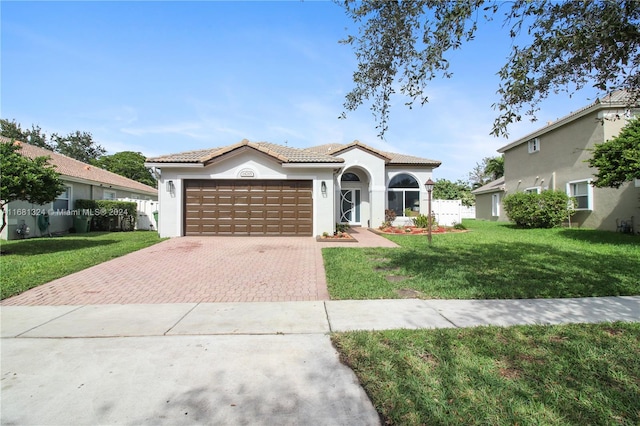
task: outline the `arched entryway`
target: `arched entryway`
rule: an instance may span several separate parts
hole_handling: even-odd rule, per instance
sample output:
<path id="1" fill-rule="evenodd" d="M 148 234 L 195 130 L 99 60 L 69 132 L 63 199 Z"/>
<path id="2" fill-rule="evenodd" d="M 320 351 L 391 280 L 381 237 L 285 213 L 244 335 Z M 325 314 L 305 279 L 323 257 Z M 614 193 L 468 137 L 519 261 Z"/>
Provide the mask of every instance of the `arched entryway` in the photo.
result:
<path id="1" fill-rule="evenodd" d="M 369 184 L 370 180 L 367 172 L 362 169 L 353 167 L 347 169 L 340 177 L 340 187 L 338 203 L 338 222 L 355 226 L 369 226 L 370 218 L 370 201 Z"/>

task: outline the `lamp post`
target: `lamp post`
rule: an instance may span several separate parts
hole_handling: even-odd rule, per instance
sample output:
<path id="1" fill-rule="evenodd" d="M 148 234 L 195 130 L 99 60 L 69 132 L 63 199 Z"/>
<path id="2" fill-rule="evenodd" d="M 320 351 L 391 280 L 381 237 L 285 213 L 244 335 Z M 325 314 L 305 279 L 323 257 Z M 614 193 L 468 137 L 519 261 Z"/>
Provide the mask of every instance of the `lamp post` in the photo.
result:
<path id="1" fill-rule="evenodd" d="M 432 217 L 431 208 L 432 192 L 434 187 L 434 183 L 430 177 L 424 184 L 428 194 L 428 242 L 430 246 L 432 242 L 432 222 L 431 215 Z"/>

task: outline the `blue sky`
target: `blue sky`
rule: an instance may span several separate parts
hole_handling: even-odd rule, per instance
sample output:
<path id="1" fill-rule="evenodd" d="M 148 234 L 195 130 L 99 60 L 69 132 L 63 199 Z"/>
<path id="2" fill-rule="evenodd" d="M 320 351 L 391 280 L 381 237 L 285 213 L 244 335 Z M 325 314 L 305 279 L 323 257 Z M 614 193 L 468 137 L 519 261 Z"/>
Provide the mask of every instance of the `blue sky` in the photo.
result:
<path id="1" fill-rule="evenodd" d="M 232 2 L 24 2 L 4 1 L 0 3 L 1 23 L 1 78 L 0 117 L 18 121 L 24 129 L 38 124 L 46 133 L 68 134 L 77 130 L 89 132 L 110 154 L 131 149 L 150 156 L 233 144 L 245 138 L 254 141 L 267 141 L 301 148 L 328 143 L 349 143 L 356 139 L 375 148 L 443 161 L 433 177 L 466 181 L 469 172 L 483 157 L 496 155 L 497 148 L 591 102 L 598 93 L 588 89 L 569 98 L 559 94 L 544 102 L 536 123 L 525 121 L 509 127 L 510 140 L 489 135 L 496 113 L 490 106 L 497 101 L 498 78 L 496 74 L 508 55 L 511 42 L 499 23 L 482 24 L 475 40 L 449 56 L 454 77 L 432 81 L 428 89 L 429 104 L 410 110 L 403 106 L 405 99 L 396 98 L 385 140 L 378 139 L 375 121 L 367 105 L 339 120 L 345 95 L 352 87 L 352 75 L 357 63 L 350 47 L 337 42 L 356 29 L 340 7 L 328 1 Z"/>

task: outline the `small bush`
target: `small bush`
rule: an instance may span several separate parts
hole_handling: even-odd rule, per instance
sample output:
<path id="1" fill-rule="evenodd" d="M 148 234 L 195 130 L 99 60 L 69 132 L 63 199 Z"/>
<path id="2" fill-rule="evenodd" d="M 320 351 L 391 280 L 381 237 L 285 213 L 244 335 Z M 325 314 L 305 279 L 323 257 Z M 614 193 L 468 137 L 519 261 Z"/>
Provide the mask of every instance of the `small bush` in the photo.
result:
<path id="1" fill-rule="evenodd" d="M 570 199 L 568 195 L 561 191 L 553 191 L 549 190 L 538 193 L 528 193 L 520 192 L 507 195 L 503 200 L 503 204 L 507 217 L 519 227 L 524 228 L 553 228 L 561 225 L 563 221 L 573 214 L 573 211 L 568 209 Z"/>
<path id="2" fill-rule="evenodd" d="M 429 220 L 428 216 L 424 215 L 420 215 L 412 219 L 413 222 L 416 227 L 421 228 L 428 228 Z M 432 225 L 434 224 L 433 217 L 432 215 Z"/>
<path id="3" fill-rule="evenodd" d="M 338 233 L 347 232 L 350 227 L 350 225 L 345 223 L 336 223 L 336 232 Z"/>
<path id="4" fill-rule="evenodd" d="M 454 229 L 459 230 L 466 230 L 467 228 L 461 223 L 455 223 L 453 226 Z"/>
<path id="5" fill-rule="evenodd" d="M 386 209 L 385 212 L 385 220 L 382 226 L 385 227 L 391 226 L 392 222 L 396 219 L 396 215 L 397 216 L 395 211 L 391 209 Z"/>

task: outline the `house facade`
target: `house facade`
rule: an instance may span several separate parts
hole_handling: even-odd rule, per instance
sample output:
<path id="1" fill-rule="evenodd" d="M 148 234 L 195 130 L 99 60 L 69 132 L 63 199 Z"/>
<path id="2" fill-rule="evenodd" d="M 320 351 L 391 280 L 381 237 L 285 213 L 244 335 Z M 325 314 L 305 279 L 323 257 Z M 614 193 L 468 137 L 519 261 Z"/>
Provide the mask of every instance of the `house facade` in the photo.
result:
<path id="1" fill-rule="evenodd" d="M 500 202 L 505 195 L 521 191 L 539 192 L 550 189 L 564 191 L 575 200 L 575 213 L 571 218 L 571 225 L 602 230 L 616 230 L 620 221 L 640 217 L 640 189 L 636 183 L 630 181 L 619 188 L 596 188 L 591 184 L 596 170 L 589 167 L 587 162 L 596 143 L 603 143 L 617 136 L 627 123 L 638 111 L 629 109 L 625 91 L 618 91 L 544 127 L 499 149 L 504 154 L 505 164 L 503 181 L 495 181 L 473 191 L 476 196 L 477 218 L 504 221 L 508 220 Z"/>
<path id="2" fill-rule="evenodd" d="M 426 212 L 426 191 L 423 185 L 432 175 L 432 170 L 440 165 L 439 161 L 379 151 L 357 141 L 350 144 L 330 144 L 303 149 L 263 142 L 244 141 L 225 147 L 179 153 L 148 159 L 146 165 L 160 170 L 159 189 L 159 232 L 162 237 L 198 235 L 293 235 L 315 236 L 334 232 L 337 223 L 346 223 L 353 226 L 378 227 L 385 219 L 385 208 L 394 209 L 399 217 L 411 212 Z"/>
<path id="3" fill-rule="evenodd" d="M 22 201 L 15 201 L 8 204 L 5 208 L 7 225 L 0 235 L 0 239 L 9 240 L 27 237 L 35 237 L 51 233 L 66 233 L 73 227 L 74 207 L 75 200 L 81 199 L 100 200 L 118 200 L 122 199 L 141 200 L 146 200 L 157 203 L 158 197 L 157 189 L 105 170 L 45 149 L 24 143 L 16 142 L 20 144 L 21 148 L 18 152 L 27 157 L 34 158 L 47 155 L 50 159 L 49 164 L 54 166 L 65 186 L 65 191 L 53 202 L 46 205 L 38 205 Z M 11 142 L 10 138 L 0 137 L 0 142 L 4 143 Z M 22 230 L 29 228 L 29 234 L 25 235 Z M 48 227 L 43 226 L 48 223 Z"/>

